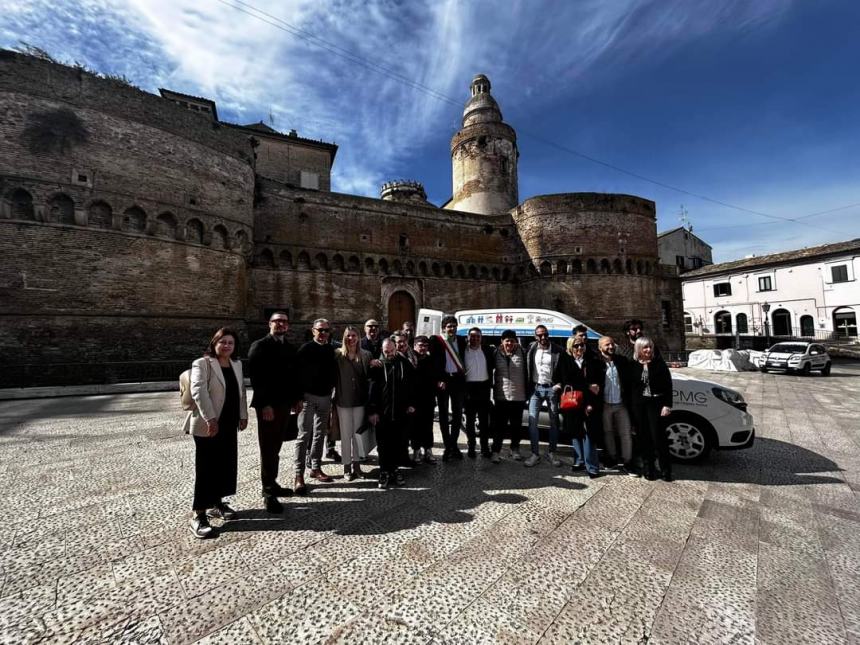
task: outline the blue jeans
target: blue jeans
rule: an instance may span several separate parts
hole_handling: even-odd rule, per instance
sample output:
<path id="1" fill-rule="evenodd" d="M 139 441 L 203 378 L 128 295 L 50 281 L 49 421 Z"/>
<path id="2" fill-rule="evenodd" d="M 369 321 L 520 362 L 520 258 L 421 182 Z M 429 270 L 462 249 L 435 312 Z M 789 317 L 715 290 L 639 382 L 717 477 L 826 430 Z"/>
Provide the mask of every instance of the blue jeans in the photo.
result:
<path id="1" fill-rule="evenodd" d="M 543 386 L 537 385 L 529 401 L 529 429 L 531 450 L 534 455 L 539 455 L 539 441 L 538 418 L 543 402 L 547 402 L 550 418 L 549 451 L 553 453 L 557 450 L 559 410 L 559 394 L 550 386 Z"/>
<path id="2" fill-rule="evenodd" d="M 596 474 L 599 472 L 599 464 L 597 450 L 595 444 L 589 437 L 586 432 L 582 438 L 573 438 L 572 445 L 575 455 L 575 465 L 581 465 L 584 463 L 587 473 Z"/>

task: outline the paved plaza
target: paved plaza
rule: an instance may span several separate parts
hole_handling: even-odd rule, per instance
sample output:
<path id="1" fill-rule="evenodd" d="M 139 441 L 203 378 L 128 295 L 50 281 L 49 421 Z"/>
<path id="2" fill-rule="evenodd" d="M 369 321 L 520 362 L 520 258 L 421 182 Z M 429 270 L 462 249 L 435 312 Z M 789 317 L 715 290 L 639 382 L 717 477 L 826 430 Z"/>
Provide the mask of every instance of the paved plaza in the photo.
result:
<path id="1" fill-rule="evenodd" d="M 675 467 L 676 482 L 670 484 L 611 474 L 596 480 L 545 463 L 530 470 L 508 459 L 496 466 L 485 459 L 419 467 L 408 475 L 407 488 L 379 491 L 372 479 L 315 486 L 307 498 L 289 498 L 282 517 L 261 511 L 255 422 L 240 436 L 239 519 L 223 527 L 218 538 L 199 542 L 189 531 L 194 442 L 179 431 L 182 416 L 177 393 L 152 393 L 0 402 L 0 482 L 3 490 L 0 540 L 0 642 L 101 643 L 403 643 L 860 643 L 860 368 L 838 365 L 830 378 L 751 373 L 725 374 L 688 373 L 715 380 L 744 392 L 756 421 L 758 440 L 751 450 L 715 452 L 704 465 Z M 286 464 L 280 482 L 290 486 L 292 472 Z"/>

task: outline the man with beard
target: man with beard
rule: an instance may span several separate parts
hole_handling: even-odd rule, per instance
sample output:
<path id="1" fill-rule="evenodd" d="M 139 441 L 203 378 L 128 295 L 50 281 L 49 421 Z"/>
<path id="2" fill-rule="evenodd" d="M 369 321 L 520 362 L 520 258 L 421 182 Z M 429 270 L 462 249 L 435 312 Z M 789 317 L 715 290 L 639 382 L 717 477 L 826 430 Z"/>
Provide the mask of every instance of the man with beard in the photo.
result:
<path id="1" fill-rule="evenodd" d="M 532 392 L 529 402 L 529 432 L 532 455 L 526 462 L 530 467 L 540 462 L 538 421 L 541 408 L 546 403 L 550 419 L 549 444 L 547 458 L 552 465 L 557 467 L 562 464 L 557 455 L 557 448 L 559 425 L 559 394 L 553 386 L 552 377 L 562 352 L 561 348 L 551 342 L 547 327 L 539 324 L 534 330 L 535 340 L 528 349 L 527 362 L 528 382 Z"/>
<path id="2" fill-rule="evenodd" d="M 266 510 L 272 513 L 282 513 L 283 507 L 277 498 L 293 495 L 293 490 L 278 485 L 279 453 L 285 439 L 295 439 L 297 430 L 296 415 L 300 407 L 301 394 L 294 377 L 297 351 L 286 339 L 289 323 L 288 315 L 281 310 L 271 314 L 269 321 L 269 334 L 253 343 L 249 351 L 250 376 L 253 389 L 251 407 L 255 408 L 257 417 L 262 495 Z"/>
<path id="3" fill-rule="evenodd" d="M 599 405 L 594 415 L 602 420 L 605 456 L 604 461 L 607 467 L 616 467 L 623 473 L 633 473 L 633 444 L 629 409 L 630 405 L 629 389 L 627 382 L 630 371 L 630 361 L 624 357 L 616 355 L 614 338 L 608 336 L 604 336 L 599 339 L 600 360 L 596 362 L 603 376 L 599 381 L 602 385 L 602 391 L 598 399 Z"/>
<path id="4" fill-rule="evenodd" d="M 436 368 L 439 423 L 445 447 L 442 461 L 447 461 L 452 458 L 462 460 L 463 456 L 458 447 L 457 443 L 462 423 L 465 383 L 465 370 L 463 359 L 466 343 L 465 339 L 457 336 L 458 323 L 455 316 L 447 315 L 441 321 L 442 334 L 431 338 L 430 354 Z"/>
<path id="5" fill-rule="evenodd" d="M 405 477 L 398 467 L 398 453 L 401 436 L 405 436 L 407 419 L 414 414 L 413 395 L 411 379 L 411 367 L 408 362 L 397 355 L 395 343 L 390 339 L 385 339 L 382 344 L 382 353 L 381 366 L 371 371 L 370 390 L 368 405 L 368 421 L 376 427 L 377 448 L 380 470 L 378 488 L 387 489 L 392 482 L 399 487 L 405 485 Z"/>
<path id="6" fill-rule="evenodd" d="M 633 360 L 633 348 L 636 340 L 644 334 L 644 323 L 638 319 L 630 319 L 625 322 L 622 328 L 624 333 L 624 338 L 616 345 L 615 356 L 622 356 L 627 359 Z"/>

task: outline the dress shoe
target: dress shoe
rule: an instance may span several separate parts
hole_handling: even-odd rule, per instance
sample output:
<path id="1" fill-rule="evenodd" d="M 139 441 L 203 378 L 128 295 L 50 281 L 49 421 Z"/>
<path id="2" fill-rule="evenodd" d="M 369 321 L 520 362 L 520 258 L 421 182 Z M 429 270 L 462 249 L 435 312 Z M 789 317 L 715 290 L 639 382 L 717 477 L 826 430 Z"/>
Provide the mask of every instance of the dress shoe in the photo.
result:
<path id="1" fill-rule="evenodd" d="M 283 506 L 277 498 L 273 496 L 264 496 L 264 502 L 266 511 L 272 514 L 281 514 L 283 511 Z"/>
<path id="2" fill-rule="evenodd" d="M 362 471 L 358 462 L 353 462 L 351 471 L 355 479 L 356 478 L 361 478 L 364 476 L 364 472 Z"/>
<path id="3" fill-rule="evenodd" d="M 308 490 L 303 478 L 299 476 L 300 477 L 296 477 L 294 485 L 294 491 L 296 495 L 303 496 L 307 495 Z"/>
<path id="4" fill-rule="evenodd" d="M 662 473 L 662 477 L 663 481 L 668 482 L 672 482 L 674 479 L 671 472 L 669 471 L 665 471 Z"/>
<path id="5" fill-rule="evenodd" d="M 326 458 L 331 460 L 336 463 L 340 463 L 343 461 L 341 456 L 333 446 L 326 453 Z"/>
<path id="6" fill-rule="evenodd" d="M 588 472 L 587 474 L 590 479 L 595 479 L 603 476 L 603 473 L 599 472 L 591 473 L 593 472 Z"/>
<path id="7" fill-rule="evenodd" d="M 474 447 L 470 446 L 467 450 L 467 454 L 470 459 L 475 459 L 477 456 L 476 450 Z"/>
<path id="8" fill-rule="evenodd" d="M 318 480 L 320 482 L 325 483 L 329 483 L 334 480 L 320 469 L 315 469 L 310 471 L 309 476 L 314 479 Z"/>

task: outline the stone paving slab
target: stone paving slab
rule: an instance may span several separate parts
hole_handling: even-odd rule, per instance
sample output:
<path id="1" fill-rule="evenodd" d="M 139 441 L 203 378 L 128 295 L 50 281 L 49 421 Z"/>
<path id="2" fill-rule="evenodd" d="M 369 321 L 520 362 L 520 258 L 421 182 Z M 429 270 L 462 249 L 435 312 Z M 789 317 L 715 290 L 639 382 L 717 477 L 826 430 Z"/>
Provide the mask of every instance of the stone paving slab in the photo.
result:
<path id="1" fill-rule="evenodd" d="M 413 469 L 404 489 L 378 490 L 371 478 L 346 483 L 339 465 L 324 466 L 337 477 L 332 484 L 314 485 L 308 498 L 286 498 L 283 516 L 270 516 L 260 507 L 255 423 L 239 437 L 238 520 L 217 526 L 218 538 L 199 542 L 189 532 L 189 507 L 193 482 L 193 443 L 178 431 L 182 417 L 173 392 L 0 401 L 0 483 L 4 491 L 4 522 L 0 527 L 0 643 L 717 643 L 860 643 L 860 365 L 842 364 L 830 378 L 751 373 L 717 374 L 684 371 L 743 391 L 756 421 L 758 440 L 751 450 L 716 452 L 702 464 L 676 466 L 676 483 L 652 482 L 611 473 L 597 480 L 545 463 L 530 470 L 506 457 L 499 466 L 481 458 Z M 282 483 L 291 482 L 291 445 L 282 452 Z"/>

